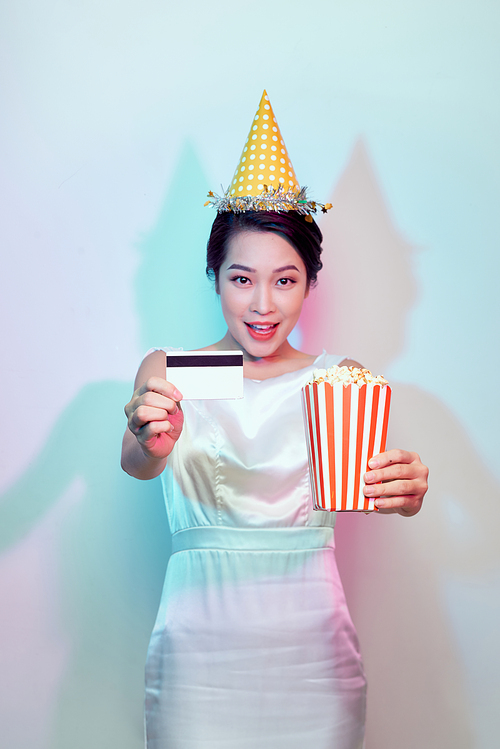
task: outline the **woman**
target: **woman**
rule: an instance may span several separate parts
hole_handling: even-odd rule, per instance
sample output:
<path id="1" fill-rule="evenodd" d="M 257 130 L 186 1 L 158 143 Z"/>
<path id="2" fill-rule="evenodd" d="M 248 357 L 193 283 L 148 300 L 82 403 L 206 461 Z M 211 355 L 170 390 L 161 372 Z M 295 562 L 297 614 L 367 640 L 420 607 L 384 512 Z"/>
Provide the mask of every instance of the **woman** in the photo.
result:
<path id="1" fill-rule="evenodd" d="M 287 340 L 299 317 L 304 300 L 321 266 L 321 232 L 310 218 L 292 210 L 285 213 L 251 211 L 219 213 L 214 223 L 207 249 L 207 271 L 213 277 L 228 330 L 223 339 L 203 350 L 242 349 L 244 357 L 245 399 L 238 401 L 181 401 L 183 395 L 165 379 L 165 353 L 160 350 L 147 355 L 138 372 L 133 398 L 126 407 L 128 426 L 123 445 L 123 469 L 143 480 L 162 474 L 173 539 L 173 554 L 169 563 L 161 605 L 150 646 L 146 674 L 146 724 L 148 749 L 298 749 L 308 745 L 320 749 L 359 749 L 363 744 L 366 686 L 356 635 L 347 609 L 335 561 L 333 539 L 334 514 L 312 510 L 299 390 L 317 368 L 357 362 L 324 353 L 314 357 L 294 349 Z M 380 511 L 412 515 L 419 511 L 427 486 L 427 470 L 415 453 L 394 449 L 371 459 L 364 494 L 373 497 Z"/>

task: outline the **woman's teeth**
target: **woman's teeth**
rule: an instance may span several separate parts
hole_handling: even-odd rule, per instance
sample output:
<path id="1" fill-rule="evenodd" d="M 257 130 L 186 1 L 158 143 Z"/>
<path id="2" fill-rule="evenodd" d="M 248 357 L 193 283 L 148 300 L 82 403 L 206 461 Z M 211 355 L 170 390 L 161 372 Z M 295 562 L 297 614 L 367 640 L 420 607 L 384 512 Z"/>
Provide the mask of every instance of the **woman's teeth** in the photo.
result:
<path id="1" fill-rule="evenodd" d="M 268 325 L 260 324 L 251 324 L 247 323 L 248 326 L 254 330 L 262 332 L 266 332 L 270 330 L 275 327 L 276 327 L 277 324 L 266 324 Z"/>

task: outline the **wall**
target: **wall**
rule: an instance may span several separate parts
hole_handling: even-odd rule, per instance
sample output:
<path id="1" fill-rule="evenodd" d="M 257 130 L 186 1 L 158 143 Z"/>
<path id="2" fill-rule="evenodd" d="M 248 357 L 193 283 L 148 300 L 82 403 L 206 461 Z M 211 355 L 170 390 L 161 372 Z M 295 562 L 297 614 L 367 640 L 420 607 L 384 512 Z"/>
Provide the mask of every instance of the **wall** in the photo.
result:
<path id="1" fill-rule="evenodd" d="M 229 183 L 264 86 L 268 91 L 299 180 L 334 208 L 320 222 L 325 235 L 325 268 L 294 336 L 307 350 L 343 351 L 386 375 L 395 386 L 390 444 L 418 450 L 431 468 L 431 487 L 424 510 L 417 518 L 345 516 L 338 523 L 339 560 L 370 679 L 367 749 L 493 748 L 498 734 L 500 587 L 496 467 L 498 400 L 492 395 L 498 363 L 498 131 L 499 9 L 491 2 L 361 0 L 345 3 L 256 2 L 247 7 L 219 0 L 197 5 L 147 0 L 98 3 L 18 0 L 1 8 L 2 89 L 1 158 L 2 337 L 3 343 L 0 514 L 0 694 L 2 735 L 10 749 L 138 749 L 142 744 L 142 669 L 170 545 L 157 481 L 145 485 L 121 474 L 118 464 L 123 412 L 137 364 L 151 344 L 197 347 L 222 336 L 224 328 L 215 296 L 203 273 L 203 250 L 213 215 L 203 205 L 207 191 Z"/>

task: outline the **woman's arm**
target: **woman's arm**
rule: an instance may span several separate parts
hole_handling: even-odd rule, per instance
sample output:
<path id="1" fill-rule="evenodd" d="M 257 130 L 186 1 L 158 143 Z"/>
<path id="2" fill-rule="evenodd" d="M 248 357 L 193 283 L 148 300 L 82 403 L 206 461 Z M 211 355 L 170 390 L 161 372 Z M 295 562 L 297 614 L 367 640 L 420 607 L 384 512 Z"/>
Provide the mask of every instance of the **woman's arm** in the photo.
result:
<path id="1" fill-rule="evenodd" d="M 428 468 L 421 461 L 417 453 L 397 449 L 393 449 L 373 457 L 368 464 L 371 470 L 364 474 L 365 485 L 364 490 L 365 497 L 375 498 L 375 505 L 382 513 L 398 513 L 404 516 L 411 516 L 416 514 L 421 508 L 424 496 L 427 491 Z M 340 366 L 348 366 L 363 367 L 359 363 L 353 360 L 347 359 L 341 362 Z"/>
<path id="2" fill-rule="evenodd" d="M 182 431 L 183 415 L 179 402 L 183 395 L 170 383 L 165 380 L 165 352 L 156 351 L 146 357 L 139 368 L 134 385 L 134 393 L 130 401 L 125 407 L 128 424 L 123 440 L 121 465 L 125 471 L 136 478 L 146 480 L 157 476 L 165 469 L 166 461 Z"/>

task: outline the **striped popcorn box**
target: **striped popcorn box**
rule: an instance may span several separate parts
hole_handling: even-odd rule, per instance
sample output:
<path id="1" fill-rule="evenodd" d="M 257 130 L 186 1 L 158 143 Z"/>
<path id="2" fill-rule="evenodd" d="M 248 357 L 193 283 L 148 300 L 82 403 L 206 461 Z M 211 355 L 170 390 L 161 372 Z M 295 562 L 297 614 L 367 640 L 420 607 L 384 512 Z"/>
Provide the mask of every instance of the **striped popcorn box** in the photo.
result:
<path id="1" fill-rule="evenodd" d="M 385 450 L 391 394 L 390 386 L 369 383 L 364 385 L 323 382 L 312 382 L 302 387 L 302 398 L 305 429 L 314 506 L 315 510 L 340 511 L 360 511 L 369 512 L 374 510 L 374 499 L 365 497 L 363 493 L 364 482 L 363 475 L 368 469 L 368 462 L 371 457 Z"/>

